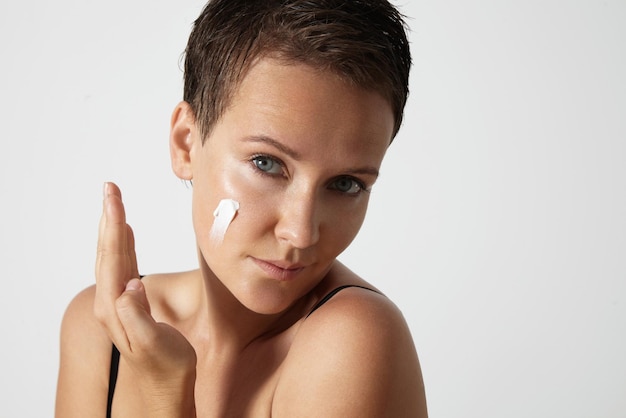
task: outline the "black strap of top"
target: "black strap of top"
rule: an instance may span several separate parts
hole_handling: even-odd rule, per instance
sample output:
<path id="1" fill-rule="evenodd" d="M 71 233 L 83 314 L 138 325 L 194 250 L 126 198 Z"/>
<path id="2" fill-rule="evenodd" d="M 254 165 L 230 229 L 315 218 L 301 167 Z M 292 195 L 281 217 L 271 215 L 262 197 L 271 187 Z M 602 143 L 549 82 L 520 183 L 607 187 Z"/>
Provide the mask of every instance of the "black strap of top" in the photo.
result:
<path id="1" fill-rule="evenodd" d="M 358 285 L 343 285 L 334 289 L 322 298 L 312 309 L 308 314 L 307 319 L 314 311 L 318 309 L 340 291 L 346 288 L 355 287 L 364 289 L 369 290 L 376 293 L 380 293 L 375 290 L 370 288 Z"/>
<path id="2" fill-rule="evenodd" d="M 111 418 L 112 403 L 118 374 L 120 357 L 120 353 L 116 346 L 112 345 L 111 365 L 110 366 L 109 382 L 107 404 L 107 408 L 106 417 Z"/>

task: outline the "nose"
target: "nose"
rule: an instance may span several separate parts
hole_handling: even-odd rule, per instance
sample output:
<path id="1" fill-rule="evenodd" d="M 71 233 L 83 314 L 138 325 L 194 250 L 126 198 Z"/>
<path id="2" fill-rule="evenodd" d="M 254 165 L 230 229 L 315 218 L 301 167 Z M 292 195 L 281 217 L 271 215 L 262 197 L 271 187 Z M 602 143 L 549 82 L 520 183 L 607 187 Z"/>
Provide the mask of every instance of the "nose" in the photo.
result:
<path id="1" fill-rule="evenodd" d="M 317 199 L 313 192 L 291 193 L 281 202 L 281 206 L 279 210 L 279 218 L 275 228 L 275 234 L 279 241 L 286 242 L 289 246 L 300 249 L 304 249 L 313 246 L 319 241 L 320 235 L 320 217 Z"/>

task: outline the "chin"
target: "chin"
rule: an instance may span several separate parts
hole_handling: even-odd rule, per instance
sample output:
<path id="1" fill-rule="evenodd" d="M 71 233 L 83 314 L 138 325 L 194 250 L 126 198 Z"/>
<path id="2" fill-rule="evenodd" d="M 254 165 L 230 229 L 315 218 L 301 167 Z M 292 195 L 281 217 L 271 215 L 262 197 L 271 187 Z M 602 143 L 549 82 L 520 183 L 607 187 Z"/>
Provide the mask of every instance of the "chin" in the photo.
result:
<path id="1" fill-rule="evenodd" d="M 276 315 L 284 312 L 294 305 L 302 296 L 293 294 L 293 289 L 290 290 L 269 285 L 269 286 L 256 287 L 253 289 L 248 289 L 239 297 L 235 295 L 241 304 L 251 311 L 261 315 Z"/>

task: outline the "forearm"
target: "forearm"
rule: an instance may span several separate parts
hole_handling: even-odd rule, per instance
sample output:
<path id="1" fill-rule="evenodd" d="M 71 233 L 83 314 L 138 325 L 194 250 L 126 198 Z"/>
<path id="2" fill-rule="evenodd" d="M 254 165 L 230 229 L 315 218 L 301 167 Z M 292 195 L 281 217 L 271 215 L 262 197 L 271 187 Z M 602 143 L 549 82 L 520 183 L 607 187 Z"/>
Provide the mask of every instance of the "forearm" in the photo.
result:
<path id="1" fill-rule="evenodd" d="M 145 416 L 152 418 L 195 418 L 196 416 L 194 386 L 195 388 L 195 374 L 181 383 L 149 385 L 141 391 L 144 399 L 145 409 Z"/>

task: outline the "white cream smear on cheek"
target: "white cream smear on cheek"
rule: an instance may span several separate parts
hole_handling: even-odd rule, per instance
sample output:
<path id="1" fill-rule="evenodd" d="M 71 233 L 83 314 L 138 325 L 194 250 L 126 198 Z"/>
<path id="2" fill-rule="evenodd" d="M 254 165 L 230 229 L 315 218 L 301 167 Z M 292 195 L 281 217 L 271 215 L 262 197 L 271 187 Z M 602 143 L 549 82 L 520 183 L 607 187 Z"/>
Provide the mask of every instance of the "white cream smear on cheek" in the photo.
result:
<path id="1" fill-rule="evenodd" d="M 230 224 L 234 218 L 239 208 L 239 202 L 232 199 L 222 199 L 213 213 L 214 217 L 214 221 L 210 231 L 210 240 L 216 244 L 221 243 Z"/>

